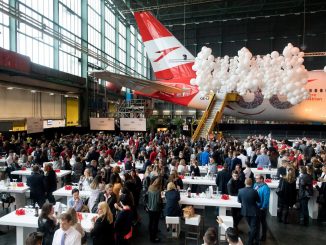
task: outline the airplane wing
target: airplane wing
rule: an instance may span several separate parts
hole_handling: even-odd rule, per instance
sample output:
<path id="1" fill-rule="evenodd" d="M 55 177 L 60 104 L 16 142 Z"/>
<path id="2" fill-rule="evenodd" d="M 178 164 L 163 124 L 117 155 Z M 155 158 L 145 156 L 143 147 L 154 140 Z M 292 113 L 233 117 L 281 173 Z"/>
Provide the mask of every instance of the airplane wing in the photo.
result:
<path id="1" fill-rule="evenodd" d="M 118 74 L 107 71 L 93 71 L 91 74 L 93 77 L 105 80 L 114 84 L 134 90 L 139 91 L 146 94 L 150 94 L 154 93 L 158 91 L 169 93 L 181 93 L 185 91 L 183 89 L 167 85 L 166 84 L 159 81 L 154 81 L 143 79 L 133 77 L 125 75 Z"/>

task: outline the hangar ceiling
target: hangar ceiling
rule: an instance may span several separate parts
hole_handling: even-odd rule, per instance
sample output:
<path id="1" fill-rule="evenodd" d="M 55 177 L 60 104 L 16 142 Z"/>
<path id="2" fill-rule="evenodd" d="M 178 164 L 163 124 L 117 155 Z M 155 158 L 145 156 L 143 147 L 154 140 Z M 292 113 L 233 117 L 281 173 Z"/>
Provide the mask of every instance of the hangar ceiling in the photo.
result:
<path id="1" fill-rule="evenodd" d="M 255 54 L 265 54 L 274 50 L 281 51 L 290 42 L 294 45 L 299 47 L 306 52 L 311 52 L 326 51 L 326 1 L 322 0 L 261 0 L 255 1 L 237 0 L 233 1 L 217 0 L 146 0 L 142 1 L 136 0 L 113 0 L 120 11 L 126 18 L 127 22 L 134 24 L 133 11 L 150 11 L 194 54 L 199 53 L 200 48 L 205 45 L 212 48 L 214 56 L 236 55 L 238 50 L 243 47 L 247 47 Z M 326 57 L 306 57 L 305 64 L 308 69 L 322 69 L 326 64 Z"/>

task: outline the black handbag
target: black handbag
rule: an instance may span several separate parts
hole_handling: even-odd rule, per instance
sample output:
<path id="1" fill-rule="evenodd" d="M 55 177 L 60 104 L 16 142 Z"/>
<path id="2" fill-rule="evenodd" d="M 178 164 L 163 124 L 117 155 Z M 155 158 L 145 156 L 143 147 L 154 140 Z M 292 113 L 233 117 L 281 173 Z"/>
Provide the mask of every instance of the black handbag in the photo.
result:
<path id="1" fill-rule="evenodd" d="M 0 198 L 2 202 L 2 205 L 3 209 L 5 208 L 4 205 L 6 202 L 8 206 L 6 207 L 9 208 L 10 204 L 15 202 L 15 198 L 14 197 L 9 194 L 11 193 L 4 192 L 2 193 L 0 193 Z"/>
<path id="2" fill-rule="evenodd" d="M 283 186 L 284 180 L 282 179 L 280 179 L 280 183 L 281 182 L 279 187 L 277 188 L 276 189 L 276 193 L 279 197 L 280 196 L 283 194 Z"/>

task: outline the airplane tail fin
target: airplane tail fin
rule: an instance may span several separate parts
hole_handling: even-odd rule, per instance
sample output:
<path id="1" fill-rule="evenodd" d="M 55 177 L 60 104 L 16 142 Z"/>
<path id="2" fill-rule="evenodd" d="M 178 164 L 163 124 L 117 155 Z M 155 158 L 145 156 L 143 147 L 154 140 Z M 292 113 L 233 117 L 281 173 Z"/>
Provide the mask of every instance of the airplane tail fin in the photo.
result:
<path id="1" fill-rule="evenodd" d="M 149 12 L 135 12 L 134 15 L 148 55 L 150 61 L 157 79 L 162 79 L 167 80 L 179 78 L 190 78 L 184 83 L 189 83 L 190 79 L 196 77 L 195 72 L 191 69 L 194 62 L 194 57 L 156 18 Z"/>

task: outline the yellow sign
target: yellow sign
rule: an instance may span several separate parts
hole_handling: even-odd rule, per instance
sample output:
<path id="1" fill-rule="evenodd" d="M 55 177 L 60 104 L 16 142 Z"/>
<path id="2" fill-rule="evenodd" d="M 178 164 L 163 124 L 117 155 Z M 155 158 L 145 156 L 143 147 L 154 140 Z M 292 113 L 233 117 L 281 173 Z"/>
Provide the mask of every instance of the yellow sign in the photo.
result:
<path id="1" fill-rule="evenodd" d="M 25 125 L 25 121 L 14 121 L 13 124 L 11 132 L 12 131 L 16 132 L 19 131 L 25 131 L 26 129 Z"/>
<path id="2" fill-rule="evenodd" d="M 66 105 L 66 126 L 78 126 L 79 124 L 79 103 L 78 99 L 74 98 L 67 98 Z"/>

